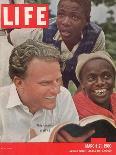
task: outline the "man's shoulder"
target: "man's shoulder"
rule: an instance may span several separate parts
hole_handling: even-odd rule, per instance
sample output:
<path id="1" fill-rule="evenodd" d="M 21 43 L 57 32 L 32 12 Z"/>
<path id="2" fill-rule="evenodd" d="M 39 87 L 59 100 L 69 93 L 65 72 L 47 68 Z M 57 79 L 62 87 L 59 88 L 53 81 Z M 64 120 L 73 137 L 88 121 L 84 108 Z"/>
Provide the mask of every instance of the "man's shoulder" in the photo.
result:
<path id="1" fill-rule="evenodd" d="M 49 25 L 56 25 L 56 17 L 52 18 L 50 18 L 49 21 Z"/>
<path id="2" fill-rule="evenodd" d="M 43 42 L 49 43 L 52 44 L 53 42 L 53 38 L 55 35 L 58 29 L 56 23 L 57 22 L 54 22 L 50 24 L 49 25 L 47 29 L 43 29 Z"/>
<path id="3" fill-rule="evenodd" d="M 59 95 L 62 94 L 70 94 L 69 90 L 66 88 L 62 86 L 60 87 L 60 91 Z"/>
<path id="4" fill-rule="evenodd" d="M 57 100 L 61 101 L 62 99 L 62 101 L 67 99 L 67 101 L 70 97 L 71 99 L 71 94 L 68 89 L 62 86 L 60 88 L 60 92 L 57 96 Z"/>
<path id="5" fill-rule="evenodd" d="M 87 26 L 87 30 L 88 29 L 92 30 L 97 33 L 103 30 L 102 29 L 102 28 L 94 22 L 90 22 Z"/>

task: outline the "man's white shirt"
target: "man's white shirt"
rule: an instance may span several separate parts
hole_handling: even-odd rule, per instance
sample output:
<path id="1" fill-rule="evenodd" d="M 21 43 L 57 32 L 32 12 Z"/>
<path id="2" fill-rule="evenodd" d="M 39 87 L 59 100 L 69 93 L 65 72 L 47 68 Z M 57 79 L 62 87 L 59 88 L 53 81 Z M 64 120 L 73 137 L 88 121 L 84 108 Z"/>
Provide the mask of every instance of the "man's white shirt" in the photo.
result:
<path id="1" fill-rule="evenodd" d="M 60 92 L 57 96 L 56 103 L 56 107 L 52 110 L 40 110 L 34 114 L 30 113 L 28 107 L 24 106 L 19 98 L 16 88 L 14 84 L 11 85 L 6 87 L 4 87 L 0 88 L 0 141 L 3 142 L 24 142 L 29 141 L 30 133 L 30 129 L 34 129 L 38 135 L 44 132 L 49 132 L 52 127 L 60 123 L 68 122 L 79 123 L 79 118 L 73 101 L 71 95 L 67 89 L 63 87 L 61 87 L 61 91 Z"/>

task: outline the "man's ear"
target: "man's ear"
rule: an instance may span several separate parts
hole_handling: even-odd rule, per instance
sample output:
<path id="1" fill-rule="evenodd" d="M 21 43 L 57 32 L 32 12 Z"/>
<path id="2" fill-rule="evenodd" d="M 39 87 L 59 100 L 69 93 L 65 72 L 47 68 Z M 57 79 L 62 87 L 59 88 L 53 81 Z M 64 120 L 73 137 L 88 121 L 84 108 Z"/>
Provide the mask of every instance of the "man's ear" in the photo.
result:
<path id="1" fill-rule="evenodd" d="M 113 88 L 115 92 L 116 89 L 116 72 L 114 70 L 113 74 L 114 72 L 113 83 Z"/>
<path id="2" fill-rule="evenodd" d="M 14 83 L 17 89 L 18 90 L 23 89 L 23 85 L 24 83 L 23 79 L 17 76 L 15 76 L 13 80 Z"/>
<path id="3" fill-rule="evenodd" d="M 84 85 L 80 80 L 81 89 L 85 94 L 85 89 Z"/>
<path id="4" fill-rule="evenodd" d="M 114 92 L 116 89 L 116 79 L 114 81 L 113 88 Z"/>

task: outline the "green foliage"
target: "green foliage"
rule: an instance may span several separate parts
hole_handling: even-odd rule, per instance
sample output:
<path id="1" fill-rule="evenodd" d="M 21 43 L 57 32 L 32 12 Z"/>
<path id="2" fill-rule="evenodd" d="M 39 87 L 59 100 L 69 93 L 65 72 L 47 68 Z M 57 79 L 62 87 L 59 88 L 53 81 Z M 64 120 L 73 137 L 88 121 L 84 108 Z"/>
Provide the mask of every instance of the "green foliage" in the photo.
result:
<path id="1" fill-rule="evenodd" d="M 107 22 L 106 23 L 102 23 L 101 26 L 103 29 L 105 34 L 106 40 L 106 49 L 111 55 L 114 59 L 116 62 L 116 23 L 111 22 L 111 20 L 107 20 Z"/>
<path id="2" fill-rule="evenodd" d="M 71 95 L 74 95 L 77 90 L 76 86 L 75 85 L 71 80 L 69 83 L 68 90 L 70 91 Z"/>
<path id="3" fill-rule="evenodd" d="M 108 51 L 113 58 L 116 63 L 116 23 L 114 21 L 114 13 L 112 9 L 111 9 L 107 12 L 109 15 L 109 17 L 107 18 L 105 23 L 100 24 L 100 25 L 103 29 L 105 34 L 106 40 L 106 51 Z M 107 6 L 109 7 L 112 6 L 116 5 L 116 0 L 92 0 L 93 2 L 96 6 L 102 3 L 103 3 Z"/>

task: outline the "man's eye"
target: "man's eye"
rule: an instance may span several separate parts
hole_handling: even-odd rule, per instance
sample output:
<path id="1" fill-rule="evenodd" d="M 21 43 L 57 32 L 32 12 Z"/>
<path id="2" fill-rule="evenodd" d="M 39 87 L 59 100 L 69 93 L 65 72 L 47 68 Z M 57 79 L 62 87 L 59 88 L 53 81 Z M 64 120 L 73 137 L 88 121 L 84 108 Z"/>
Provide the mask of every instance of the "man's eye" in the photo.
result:
<path id="1" fill-rule="evenodd" d="M 57 16 L 62 17 L 64 17 L 64 14 L 59 12 L 57 15 Z"/>
<path id="2" fill-rule="evenodd" d="M 45 86 L 49 85 L 49 82 L 41 82 L 40 84 L 43 86 Z"/>
<path id="3" fill-rule="evenodd" d="M 110 79 L 112 76 L 109 74 L 105 75 L 104 74 L 104 79 Z"/>
<path id="4" fill-rule="evenodd" d="M 90 81 L 95 81 L 96 79 L 96 77 L 94 76 L 89 76 L 88 79 L 88 81 L 92 82 Z"/>
<path id="5" fill-rule="evenodd" d="M 79 17 L 75 15 L 72 15 L 72 19 L 76 21 L 79 20 Z"/>

